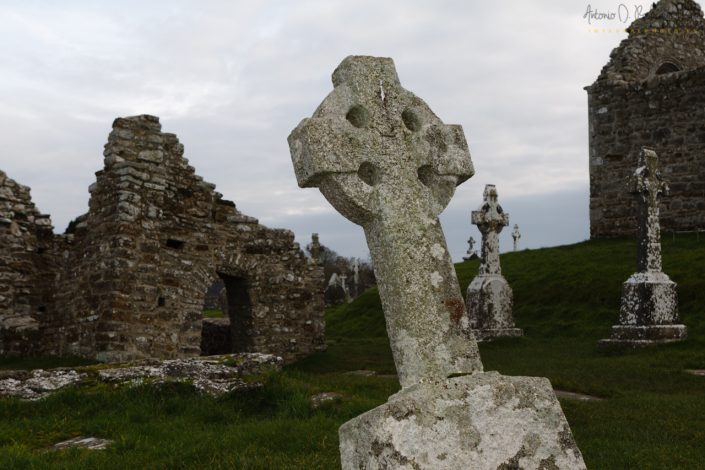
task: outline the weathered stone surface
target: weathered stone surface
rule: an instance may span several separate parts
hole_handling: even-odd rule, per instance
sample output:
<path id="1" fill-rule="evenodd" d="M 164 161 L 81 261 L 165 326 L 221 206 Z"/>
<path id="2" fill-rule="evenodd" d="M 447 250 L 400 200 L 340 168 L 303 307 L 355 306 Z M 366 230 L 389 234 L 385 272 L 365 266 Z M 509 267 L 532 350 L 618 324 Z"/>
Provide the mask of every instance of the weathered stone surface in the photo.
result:
<path id="1" fill-rule="evenodd" d="M 190 382 L 199 392 L 216 396 L 238 390 L 243 390 L 260 387 L 260 383 L 243 381 L 242 377 L 254 375 L 273 370 L 280 370 L 283 363 L 282 358 L 274 355 L 254 353 L 240 353 L 214 356 L 160 361 L 156 360 L 144 361 L 97 370 L 90 367 L 71 369 L 64 368 L 47 370 L 21 371 L 4 371 L 0 376 L 0 396 L 11 396 L 29 400 L 39 399 L 68 386 L 78 385 L 87 378 L 113 384 L 124 384 L 135 385 L 144 383 L 155 384 L 170 382 Z"/>
<path id="2" fill-rule="evenodd" d="M 632 346 L 640 346 L 686 339 L 687 331 L 685 325 L 679 324 L 676 285 L 662 270 L 660 238 L 659 205 L 661 197 L 668 194 L 669 186 L 662 178 L 658 166 L 658 157 L 654 150 L 644 147 L 639 154 L 638 164 L 631 181 L 631 193 L 636 195 L 638 211 L 637 270 L 623 285 L 623 291 L 621 300 L 619 324 L 612 327 L 612 338 L 600 341 L 601 347 L 617 344 Z"/>
<path id="3" fill-rule="evenodd" d="M 38 369 L 29 373 L 23 372 L 19 372 L 16 378 L 8 377 L 9 373 L 5 372 L 2 376 L 7 378 L 0 379 L 0 396 L 11 396 L 29 400 L 34 400 L 42 398 L 62 388 L 79 383 L 86 375 L 73 370 L 55 369 L 57 370 L 46 370 Z"/>
<path id="4" fill-rule="evenodd" d="M 311 404 L 314 409 L 320 407 L 324 404 L 334 402 L 338 400 L 342 399 L 342 395 L 336 392 L 323 392 L 310 397 Z"/>
<path id="5" fill-rule="evenodd" d="M 347 218 L 363 227 L 374 265 L 395 362 L 402 386 L 409 386 L 424 377 L 442 378 L 454 373 L 464 373 L 481 370 L 477 346 L 461 332 L 468 324 L 455 273 L 437 216 L 446 207 L 457 185 L 474 174 L 462 128 L 443 124 L 421 99 L 401 87 L 391 59 L 359 56 L 351 56 L 344 60 L 333 74 L 334 89 L 318 108 L 312 118 L 304 119 L 288 138 L 299 186 L 318 187 L 331 204 Z"/>
<path id="6" fill-rule="evenodd" d="M 341 456 L 343 469 L 433 469 L 516 468 L 525 463 L 530 467 L 559 468 L 585 468 L 559 405 L 546 379 L 507 378 L 494 373 L 483 373 L 477 346 L 472 335 L 453 266 L 437 216 L 451 199 L 456 186 L 474 173 L 461 127 L 444 125 L 420 99 L 401 87 L 391 59 L 355 56 L 346 58 L 333 74 L 334 89 L 310 119 L 304 119 L 288 138 L 299 186 L 316 186 L 339 212 L 364 228 L 374 264 L 390 340 L 402 391 L 391 397 L 388 403 L 352 420 L 340 427 Z"/>
<path id="7" fill-rule="evenodd" d="M 469 284 L 466 297 L 467 308 L 473 333 L 478 340 L 489 340 L 497 337 L 512 336 L 523 336 L 523 331 L 515 326 L 512 313 L 513 305 L 513 294 L 510 286 L 501 273 L 499 250 L 499 235 L 502 230 L 509 222 L 509 214 L 505 213 L 497 201 L 497 193 L 495 185 L 486 185 L 483 203 L 477 211 L 473 211 L 471 217 L 472 223 L 476 224 L 482 235 L 481 262 L 478 275 Z"/>
<path id="8" fill-rule="evenodd" d="M 604 401 L 604 398 L 594 396 L 581 393 L 567 391 L 554 389 L 554 392 L 557 398 L 561 398 L 565 399 L 581 401 Z"/>
<path id="9" fill-rule="evenodd" d="M 705 88 L 705 23 L 700 5 L 693 0 L 661 0 L 643 17 L 631 23 L 629 36 L 610 54 L 610 60 L 594 83 L 588 87 L 590 191 L 590 232 L 592 237 L 627 235 L 635 232 L 635 201 L 623 191 L 624 182 L 636 166 L 636 157 L 642 145 L 652 146 L 661 157 L 663 172 L 671 180 L 672 196 L 662 207 L 662 227 L 667 230 L 686 231 L 705 228 L 705 160 L 700 157 L 705 150 L 705 109 L 701 103 Z"/>
<path id="10" fill-rule="evenodd" d="M 52 301 L 51 291 L 47 287 L 53 283 L 52 267 L 55 261 L 45 253 L 52 245 L 54 237 L 50 220 L 47 216 L 40 213 L 31 200 L 30 189 L 9 178 L 4 172 L 0 171 L 0 353 L 15 355 L 23 355 L 30 354 L 37 344 L 41 343 L 40 325 L 46 314 L 47 307 Z"/>
<path id="11" fill-rule="evenodd" d="M 59 450 L 71 448 L 81 448 L 91 450 L 104 450 L 114 442 L 111 440 L 92 437 L 86 437 L 80 436 L 57 443 L 53 447 L 54 450 Z"/>
<path id="12" fill-rule="evenodd" d="M 0 224 L 0 355 L 75 354 L 110 362 L 154 357 L 163 359 L 200 355 L 204 328 L 201 314 L 206 293 L 216 280 L 222 280 L 228 299 L 230 349 L 216 352 L 260 352 L 278 354 L 288 363 L 324 348 L 323 269 L 309 262 L 289 230 L 268 228 L 241 212 L 198 175 L 183 156 L 184 148 L 174 134 L 163 133 L 157 117 L 144 115 L 116 119 L 104 150 L 105 166 L 90 189 L 89 211 L 72 222 L 69 233 L 55 237 L 48 218 L 38 213 L 29 197 L 29 190 L 3 175 L 0 179 L 0 216 L 9 220 L 11 224 Z M 205 324 L 207 338 L 213 330 L 211 322 Z"/>
<path id="13" fill-rule="evenodd" d="M 388 402 L 344 424 L 340 430 L 342 469 L 346 470 L 373 469 L 445 470 L 522 468 L 529 469 L 581 469 L 586 468 L 558 402 L 547 379 L 528 377 L 505 377 L 493 371 L 437 381 L 425 382 L 404 389 L 389 398 Z"/>

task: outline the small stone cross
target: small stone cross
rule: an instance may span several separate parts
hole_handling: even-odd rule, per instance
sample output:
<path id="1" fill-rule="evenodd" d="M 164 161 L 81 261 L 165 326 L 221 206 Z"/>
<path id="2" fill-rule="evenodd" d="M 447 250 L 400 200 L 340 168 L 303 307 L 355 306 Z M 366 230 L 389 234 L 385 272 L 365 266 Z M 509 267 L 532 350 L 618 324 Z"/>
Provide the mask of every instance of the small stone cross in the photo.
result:
<path id="1" fill-rule="evenodd" d="M 321 262 L 320 255 L 321 257 L 321 246 L 319 241 L 319 237 L 318 233 L 312 233 L 312 240 L 310 244 L 309 244 L 307 248 L 311 256 L 311 261 L 312 259 L 313 264 L 320 264 Z"/>
<path id="2" fill-rule="evenodd" d="M 357 258 L 355 258 L 353 262 L 353 282 L 356 287 L 359 283 L 359 262 Z"/>
<path id="3" fill-rule="evenodd" d="M 474 259 L 475 255 L 476 256 L 474 248 L 476 242 L 473 237 L 470 237 L 467 242 L 468 244 L 468 249 L 466 253 L 466 256 L 463 257 L 464 260 L 469 260 Z"/>
<path id="4" fill-rule="evenodd" d="M 652 148 L 643 147 L 638 158 L 638 166 L 631 179 L 631 192 L 637 196 L 638 212 L 637 211 L 638 226 L 637 272 L 660 272 L 662 268 L 660 237 L 659 206 L 661 197 L 669 195 L 669 187 L 667 182 L 663 180 L 658 165 L 658 156 Z"/>
<path id="5" fill-rule="evenodd" d="M 483 194 L 484 201 L 479 210 L 471 212 L 471 220 L 478 228 L 482 235 L 481 258 L 480 274 L 501 274 L 499 254 L 499 235 L 503 228 L 509 224 L 509 214 L 505 213 L 497 201 L 498 196 L 495 185 L 487 184 Z"/>
<path id="6" fill-rule="evenodd" d="M 518 224 L 515 224 L 513 228 L 512 236 L 513 240 L 513 251 L 517 251 L 518 249 L 518 241 L 521 237 L 521 233 L 520 233 Z"/>
<path id="7" fill-rule="evenodd" d="M 391 59 L 362 56 L 349 56 L 333 72 L 334 89 L 309 119 L 304 119 L 292 132 L 288 140 L 297 179 L 300 187 L 318 187 L 325 197 L 343 216 L 363 227 L 374 265 L 394 359 L 402 387 L 410 386 L 424 379 L 442 379 L 452 375 L 482 370 L 476 343 L 468 333 L 469 323 L 458 283 L 438 217 L 453 196 L 456 186 L 471 177 L 474 172 L 462 128 L 456 125 L 446 125 L 432 112 L 426 103 L 402 87 Z"/>

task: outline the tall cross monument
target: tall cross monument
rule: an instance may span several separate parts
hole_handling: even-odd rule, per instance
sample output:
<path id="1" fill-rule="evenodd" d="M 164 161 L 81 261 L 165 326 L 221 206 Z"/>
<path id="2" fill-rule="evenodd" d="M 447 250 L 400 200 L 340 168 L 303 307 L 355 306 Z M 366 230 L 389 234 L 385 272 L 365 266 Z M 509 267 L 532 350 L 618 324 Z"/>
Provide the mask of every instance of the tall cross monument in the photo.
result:
<path id="1" fill-rule="evenodd" d="M 496 468 L 517 459 L 534 469 L 549 462 L 562 468 L 585 468 L 547 379 L 502 376 L 496 373 L 483 373 L 477 345 L 470 333 L 468 320 L 458 282 L 438 218 L 459 185 L 474 173 L 462 127 L 444 124 L 421 99 L 401 86 L 392 59 L 350 55 L 333 72 L 333 89 L 310 118 L 303 120 L 288 138 L 297 181 L 301 187 L 318 187 L 329 202 L 345 217 L 363 227 L 373 262 L 394 359 L 402 389 L 386 403 L 344 424 L 340 429 L 341 462 L 344 470 L 395 468 L 438 469 Z"/>

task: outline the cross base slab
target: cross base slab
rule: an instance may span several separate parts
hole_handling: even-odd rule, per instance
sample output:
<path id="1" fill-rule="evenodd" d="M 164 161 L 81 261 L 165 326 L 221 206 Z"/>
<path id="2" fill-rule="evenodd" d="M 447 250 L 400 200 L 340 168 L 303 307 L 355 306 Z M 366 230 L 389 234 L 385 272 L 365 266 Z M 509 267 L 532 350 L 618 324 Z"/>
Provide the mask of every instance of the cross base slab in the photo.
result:
<path id="1" fill-rule="evenodd" d="M 524 335 L 522 328 L 498 328 L 496 329 L 485 329 L 471 330 L 475 338 L 479 342 L 484 342 L 503 337 L 520 337 Z"/>
<path id="2" fill-rule="evenodd" d="M 680 324 L 673 325 L 650 325 L 646 326 L 624 325 L 613 325 L 611 338 L 598 341 L 598 347 L 602 349 L 618 346 L 637 347 L 642 347 L 680 341 L 687 339 L 687 326 Z"/>
<path id="3" fill-rule="evenodd" d="M 544 378 L 503 376 L 496 372 L 485 372 L 412 385 L 391 396 L 386 403 L 355 418 L 342 425 L 339 431 L 342 470 L 381 470 L 385 469 L 448 470 L 511 468 L 539 468 L 586 469 L 585 464 L 549 381 Z"/>
<path id="4" fill-rule="evenodd" d="M 619 324 L 624 325 L 667 325 L 679 322 L 677 293 L 676 289 L 677 285 L 661 272 L 639 272 L 632 275 L 623 285 L 620 309 L 620 317 Z"/>

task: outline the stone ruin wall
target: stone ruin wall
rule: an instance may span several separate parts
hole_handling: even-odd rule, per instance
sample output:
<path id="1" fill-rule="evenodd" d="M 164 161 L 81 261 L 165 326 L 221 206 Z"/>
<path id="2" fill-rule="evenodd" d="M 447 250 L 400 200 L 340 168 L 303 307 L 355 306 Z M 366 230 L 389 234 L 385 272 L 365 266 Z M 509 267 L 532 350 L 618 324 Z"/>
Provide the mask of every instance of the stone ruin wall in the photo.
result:
<path id="1" fill-rule="evenodd" d="M 0 342 L 4 353 L 15 355 L 28 355 L 39 341 L 39 325 L 52 303 L 52 289 L 54 260 L 49 251 L 53 245 L 53 229 L 49 216 L 41 214 L 31 201 L 30 188 L 19 184 L 0 171 Z"/>
<path id="2" fill-rule="evenodd" d="M 626 190 L 628 179 L 636 167 L 639 150 L 644 146 L 653 147 L 662 161 L 662 172 L 665 179 L 670 182 L 671 197 L 664 198 L 661 207 L 661 223 L 664 230 L 691 230 L 705 228 L 705 68 L 654 77 L 644 84 L 593 86 L 590 95 L 590 205 L 591 237 L 597 237 L 633 234 L 636 229 L 636 207 L 634 199 Z"/>
<path id="3" fill-rule="evenodd" d="M 205 331 L 222 334 L 223 321 L 232 335 L 227 341 L 231 350 L 275 353 L 290 362 L 324 348 L 323 289 L 323 269 L 309 262 L 288 230 L 264 228 L 257 220 L 240 213 L 232 202 L 222 199 L 214 185 L 203 181 L 183 156 L 184 149 L 174 134 L 162 133 L 158 118 L 149 115 L 116 119 L 104 150 L 105 168 L 97 173 L 97 182 L 90 187 L 89 212 L 78 218 L 72 234 L 54 236 L 46 256 L 55 265 L 52 297 L 40 322 L 41 345 L 33 353 L 52 354 L 74 354 L 112 361 L 149 357 L 170 358 L 201 354 L 203 323 L 202 310 L 206 291 L 219 276 L 226 284 L 233 329 L 229 330 L 227 319 L 208 323 Z M 3 341 L 4 354 L 10 353 Z"/>
<path id="4" fill-rule="evenodd" d="M 664 178 L 670 182 L 671 197 L 664 199 L 661 206 L 661 223 L 664 230 L 687 231 L 705 228 L 705 23 L 699 6 L 690 0 L 675 0 L 671 2 L 659 2 L 648 14 L 631 25 L 632 33 L 611 53 L 611 58 L 594 84 L 587 88 L 589 116 L 590 222 L 591 237 L 630 235 L 636 232 L 636 205 L 627 189 L 628 179 L 636 167 L 639 152 L 642 146 L 653 147 L 659 156 Z M 666 64 L 674 65 L 681 71 L 659 74 L 659 69 Z M 656 32 L 652 28 L 666 28 Z M 680 28 L 681 32 L 674 32 L 673 28 Z"/>

